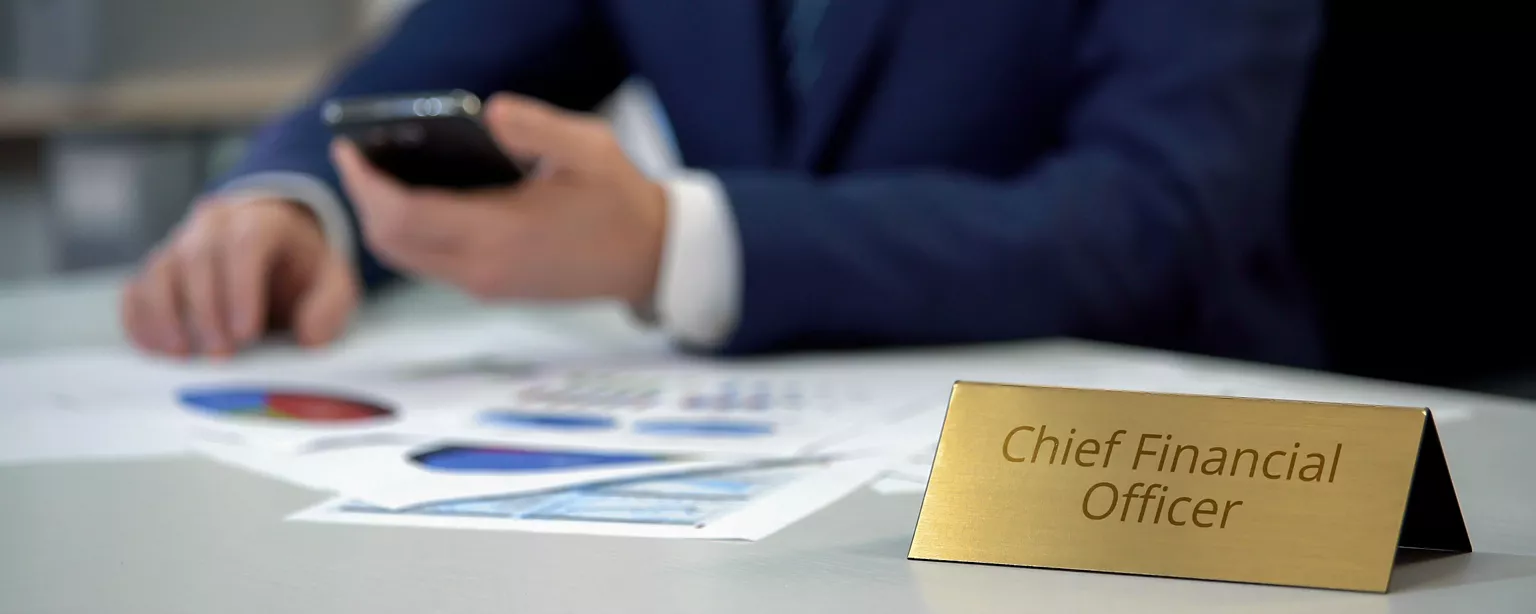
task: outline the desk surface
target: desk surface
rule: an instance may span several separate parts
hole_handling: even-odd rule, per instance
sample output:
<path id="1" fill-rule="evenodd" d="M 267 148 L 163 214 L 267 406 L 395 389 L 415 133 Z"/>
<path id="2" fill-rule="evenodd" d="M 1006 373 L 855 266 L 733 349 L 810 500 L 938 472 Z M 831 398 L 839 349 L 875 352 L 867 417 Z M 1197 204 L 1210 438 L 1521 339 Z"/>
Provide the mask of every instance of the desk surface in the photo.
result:
<path id="1" fill-rule="evenodd" d="M 0 468 L 0 613 L 126 612 L 310 613 L 543 612 L 773 613 L 792 612 L 969 613 L 1034 611 L 1143 612 L 1528 612 L 1536 599 L 1536 460 L 1536 406 L 1511 400 L 1071 342 L 1040 342 L 962 349 L 859 355 L 868 364 L 941 363 L 960 377 L 1003 374 L 1091 361 L 1163 360 L 1218 377 L 1262 378 L 1275 388 L 1300 387 L 1350 400 L 1450 407 L 1440 430 L 1477 553 L 1400 563 L 1388 595 L 912 561 L 904 559 L 920 502 L 919 496 L 884 497 L 862 491 L 762 542 L 746 544 L 283 523 L 283 516 L 317 501 L 317 494 L 192 458 Z M 0 291 L 0 355 L 57 346 L 116 345 L 114 276 Z M 364 317 L 357 334 L 401 322 L 480 312 L 465 301 L 432 291 L 411 291 L 387 299 Z M 518 317 L 620 346 L 635 334 L 602 309 L 541 309 L 498 310 L 493 317 Z"/>

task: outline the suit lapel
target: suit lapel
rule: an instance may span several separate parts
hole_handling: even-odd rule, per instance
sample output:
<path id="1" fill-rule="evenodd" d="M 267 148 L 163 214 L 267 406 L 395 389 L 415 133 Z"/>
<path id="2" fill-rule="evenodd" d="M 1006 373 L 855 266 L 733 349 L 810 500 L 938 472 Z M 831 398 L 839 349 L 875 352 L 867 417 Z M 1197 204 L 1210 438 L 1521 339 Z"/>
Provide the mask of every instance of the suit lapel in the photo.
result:
<path id="1" fill-rule="evenodd" d="M 819 165 L 829 141 L 852 106 L 852 98 L 860 85 L 866 81 L 870 61 L 877 56 L 880 45 L 886 37 L 889 22 L 900 0 L 877 0 L 861 1 L 833 0 L 827 8 L 817 37 L 824 59 L 818 78 L 808 92 L 802 92 L 804 103 L 797 136 L 792 151 L 792 163 L 799 168 L 814 168 Z"/>

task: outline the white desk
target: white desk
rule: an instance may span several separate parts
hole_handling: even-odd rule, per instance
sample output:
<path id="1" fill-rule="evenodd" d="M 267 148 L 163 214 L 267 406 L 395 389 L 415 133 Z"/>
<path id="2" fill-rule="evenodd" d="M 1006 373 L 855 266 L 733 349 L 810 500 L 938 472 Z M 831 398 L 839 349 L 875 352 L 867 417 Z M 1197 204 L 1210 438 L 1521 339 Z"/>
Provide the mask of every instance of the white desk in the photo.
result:
<path id="1" fill-rule="evenodd" d="M 378 614 L 550 612 L 700 613 L 867 612 L 883 614 L 1021 612 L 1532 612 L 1536 596 L 1536 406 L 1509 400 L 1069 342 L 1041 342 L 968 349 L 858 355 L 867 365 L 941 361 L 959 377 L 1001 378 L 1046 366 L 1094 361 L 1175 360 L 1212 377 L 1262 378 L 1278 389 L 1300 386 L 1344 400 L 1411 403 L 1448 408 L 1440 428 L 1476 553 L 1400 564 L 1388 595 L 910 561 L 904 559 L 920 501 L 918 496 L 883 497 L 863 491 L 761 543 L 738 544 L 284 523 L 283 516 L 316 501 L 316 494 L 192 458 L 101 464 L 70 464 L 0 469 L 0 613 L 359 613 Z M 0 353 L 26 352 L 54 345 L 119 344 L 111 276 L 0 291 Z M 412 291 L 388 298 L 365 317 L 357 333 L 451 313 L 456 322 L 477 311 L 465 301 L 431 291 Z M 502 310 L 493 317 L 517 317 L 622 346 L 635 336 L 617 317 L 594 308 L 568 312 L 546 309 Z"/>

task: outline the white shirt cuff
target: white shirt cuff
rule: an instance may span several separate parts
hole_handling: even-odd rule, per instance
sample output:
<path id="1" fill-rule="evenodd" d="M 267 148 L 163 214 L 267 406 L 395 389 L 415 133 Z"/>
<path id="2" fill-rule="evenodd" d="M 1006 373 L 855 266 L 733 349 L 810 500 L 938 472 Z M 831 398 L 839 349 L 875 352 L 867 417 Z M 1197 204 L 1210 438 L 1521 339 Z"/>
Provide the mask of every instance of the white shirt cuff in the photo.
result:
<path id="1" fill-rule="evenodd" d="M 739 239 L 726 192 L 714 175 L 701 172 L 691 172 L 662 180 L 667 193 L 668 222 L 657 286 L 656 315 L 662 328 L 683 345 L 712 349 L 723 344 L 734 331 L 738 321 L 741 289 L 741 257 Z"/>
<path id="2" fill-rule="evenodd" d="M 341 200 L 329 186 L 321 180 L 307 174 L 292 172 L 264 172 L 239 177 L 223 185 L 217 192 L 221 202 L 233 205 L 260 199 L 282 199 L 302 204 L 315 215 L 331 248 L 345 257 L 350 261 L 352 257 L 354 232 Z"/>

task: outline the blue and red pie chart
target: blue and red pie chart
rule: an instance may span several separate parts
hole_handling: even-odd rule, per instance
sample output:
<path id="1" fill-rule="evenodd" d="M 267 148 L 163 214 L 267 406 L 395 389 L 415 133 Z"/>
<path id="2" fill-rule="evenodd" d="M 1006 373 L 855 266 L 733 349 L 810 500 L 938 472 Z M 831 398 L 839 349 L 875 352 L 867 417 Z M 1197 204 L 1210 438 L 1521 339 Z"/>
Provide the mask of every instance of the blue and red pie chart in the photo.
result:
<path id="1" fill-rule="evenodd" d="M 396 410 L 380 402 L 350 396 L 312 391 L 269 388 L 202 388 L 179 391 L 179 401 L 194 413 L 222 419 L 346 426 L 385 422 L 395 419 Z"/>

